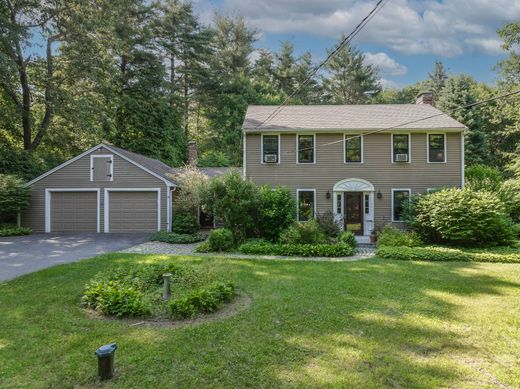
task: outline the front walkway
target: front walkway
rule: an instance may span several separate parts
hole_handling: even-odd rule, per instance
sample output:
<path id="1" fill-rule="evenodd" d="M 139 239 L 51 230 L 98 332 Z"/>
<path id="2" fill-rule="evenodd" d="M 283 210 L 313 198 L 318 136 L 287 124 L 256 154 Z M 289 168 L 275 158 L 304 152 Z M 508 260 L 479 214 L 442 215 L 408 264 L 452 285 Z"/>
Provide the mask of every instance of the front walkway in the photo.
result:
<path id="1" fill-rule="evenodd" d="M 236 253 L 196 253 L 195 248 L 201 243 L 191 244 L 171 244 L 159 242 L 147 242 L 121 251 L 122 253 L 155 254 L 190 255 L 217 257 L 238 258 L 271 259 L 296 260 L 311 261 L 329 261 L 333 262 L 352 261 L 367 259 L 375 256 L 375 248 L 366 246 L 356 248 L 356 255 L 349 257 L 299 257 L 277 256 L 251 255 Z"/>

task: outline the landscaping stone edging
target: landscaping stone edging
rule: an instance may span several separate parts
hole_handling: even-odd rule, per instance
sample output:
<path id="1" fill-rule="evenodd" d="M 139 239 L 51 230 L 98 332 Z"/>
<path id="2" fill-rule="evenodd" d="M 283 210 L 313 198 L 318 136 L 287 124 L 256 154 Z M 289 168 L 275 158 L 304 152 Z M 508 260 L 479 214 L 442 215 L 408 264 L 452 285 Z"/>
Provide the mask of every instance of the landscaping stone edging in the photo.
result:
<path id="1" fill-rule="evenodd" d="M 356 248 L 356 255 L 349 257 L 299 257 L 277 256 L 254 255 L 250 255 L 238 253 L 196 253 L 195 248 L 201 243 L 187 244 L 172 244 L 161 242 L 146 242 L 121 251 L 122 253 L 155 254 L 186 255 L 192 255 L 214 257 L 236 258 L 253 259 L 274 259 L 300 261 L 318 261 L 341 262 L 356 261 L 371 258 L 375 256 L 375 248 L 363 247 Z"/>

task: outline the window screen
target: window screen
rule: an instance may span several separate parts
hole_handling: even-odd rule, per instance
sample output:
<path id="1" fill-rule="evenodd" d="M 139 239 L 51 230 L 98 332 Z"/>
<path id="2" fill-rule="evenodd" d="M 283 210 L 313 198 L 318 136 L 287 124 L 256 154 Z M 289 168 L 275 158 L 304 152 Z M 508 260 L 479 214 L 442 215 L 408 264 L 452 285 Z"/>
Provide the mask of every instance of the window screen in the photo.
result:
<path id="1" fill-rule="evenodd" d="M 314 163 L 314 135 L 298 135 L 298 163 Z"/>
<path id="2" fill-rule="evenodd" d="M 429 162 L 445 162 L 445 134 L 429 134 L 428 136 L 429 158 Z"/>
<path id="3" fill-rule="evenodd" d="M 298 221 L 306 221 L 311 220 L 314 216 L 314 191 L 301 190 L 303 191 L 298 191 Z"/>
<path id="4" fill-rule="evenodd" d="M 393 221 L 402 221 L 405 208 L 407 200 L 408 202 L 410 197 L 410 192 L 407 190 L 394 190 L 393 193 Z"/>
<path id="5" fill-rule="evenodd" d="M 350 163 L 356 162 L 360 163 L 362 160 L 362 149 L 361 151 L 362 143 L 361 136 L 345 136 L 345 162 Z"/>

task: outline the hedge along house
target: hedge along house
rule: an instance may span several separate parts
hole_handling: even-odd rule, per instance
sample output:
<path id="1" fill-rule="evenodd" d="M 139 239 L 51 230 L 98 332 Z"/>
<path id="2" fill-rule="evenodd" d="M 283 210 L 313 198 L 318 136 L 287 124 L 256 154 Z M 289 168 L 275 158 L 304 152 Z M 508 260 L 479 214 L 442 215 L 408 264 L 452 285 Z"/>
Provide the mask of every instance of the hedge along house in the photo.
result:
<path id="1" fill-rule="evenodd" d="M 176 188 L 176 184 L 169 174 L 172 168 L 161 162 L 108 144 L 100 144 L 27 183 L 32 190 L 31 206 L 21 214 L 21 224 L 37 232 L 150 232 L 160 230 L 170 230 L 172 218 L 172 193 Z"/>

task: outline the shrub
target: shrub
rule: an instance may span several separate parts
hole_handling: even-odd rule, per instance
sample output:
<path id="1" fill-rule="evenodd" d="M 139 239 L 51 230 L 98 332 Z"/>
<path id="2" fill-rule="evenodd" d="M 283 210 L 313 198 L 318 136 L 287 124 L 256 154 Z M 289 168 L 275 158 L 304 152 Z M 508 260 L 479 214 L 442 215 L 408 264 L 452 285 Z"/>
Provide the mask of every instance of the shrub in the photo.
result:
<path id="1" fill-rule="evenodd" d="M 253 236 L 257 227 L 258 219 L 258 214 L 260 207 L 260 200 L 259 191 L 255 184 L 249 180 L 243 178 L 239 172 L 235 170 L 229 173 L 213 179 L 209 184 L 204 187 L 201 197 L 203 205 L 208 209 L 213 211 L 215 216 L 221 219 L 225 228 L 232 231 L 235 242 L 243 242 L 248 236 Z"/>
<path id="2" fill-rule="evenodd" d="M 119 317 L 131 317 L 144 316 L 149 313 L 149 309 L 144 301 L 144 294 L 135 288 L 121 281 L 105 281 L 95 282 L 88 287 L 83 297 L 83 302 L 85 306 L 98 310 L 104 314 Z"/>
<path id="3" fill-rule="evenodd" d="M 180 234 L 172 232 L 163 231 L 159 231 L 151 235 L 150 241 L 156 241 L 175 244 L 186 244 L 200 242 L 206 240 L 206 235 L 198 233 L 194 234 Z"/>
<path id="4" fill-rule="evenodd" d="M 410 231 L 403 231 L 389 225 L 386 225 L 378 236 L 377 247 L 383 246 L 400 247 L 416 247 L 422 245 L 422 241 L 420 237 L 416 232 Z"/>
<path id="5" fill-rule="evenodd" d="M 262 186 L 260 189 L 260 205 L 258 221 L 259 235 L 271 241 L 277 241 L 283 230 L 287 229 L 294 221 L 296 212 L 296 204 L 291 192 L 288 188 L 280 187 L 273 189 L 269 186 Z"/>
<path id="6" fill-rule="evenodd" d="M 356 246 L 356 242 L 355 235 L 350 231 L 342 231 L 339 236 L 338 238 L 338 242 L 341 243 L 346 244 L 354 248 Z"/>
<path id="7" fill-rule="evenodd" d="M 383 258 L 397 260 L 436 261 L 461 261 L 514 263 L 520 263 L 520 252 L 518 249 L 503 247 L 490 250 L 465 250 L 457 248 L 450 248 L 433 246 L 425 247 L 396 247 L 382 246 L 377 248 L 377 255 Z"/>
<path id="8" fill-rule="evenodd" d="M 202 243 L 195 248 L 195 252 L 200 253 L 208 253 L 212 252 L 212 250 L 210 246 L 208 241 L 206 241 Z"/>
<path id="9" fill-rule="evenodd" d="M 177 183 L 179 189 L 175 191 L 175 207 L 177 212 L 183 214 L 194 214 L 201 205 L 201 196 L 202 188 L 206 185 L 208 178 L 202 171 L 195 166 L 190 165 L 186 165 L 179 170 L 178 173 L 172 176 Z"/>
<path id="10" fill-rule="evenodd" d="M 168 305 L 172 316 L 177 319 L 182 319 L 194 317 L 197 313 L 212 313 L 219 309 L 224 302 L 229 302 L 235 294 L 235 286 L 231 283 L 215 282 L 215 283 L 192 292 L 181 298 L 170 301 Z"/>
<path id="11" fill-rule="evenodd" d="M 446 189 L 416 198 L 413 203 L 411 226 L 425 239 L 432 242 L 447 242 L 459 245 L 496 245 L 507 244 L 515 239 L 511 218 L 507 214 L 504 205 L 497 195 L 489 192 L 481 191 L 473 191 L 469 189 Z"/>
<path id="12" fill-rule="evenodd" d="M 256 241 L 251 241 L 241 245 L 238 250 L 243 254 L 260 255 L 270 255 L 291 256 L 312 257 L 310 256 L 323 257 L 339 257 L 352 256 L 355 251 L 353 247 L 345 243 L 329 244 L 273 244 L 268 242 Z"/>
<path id="13" fill-rule="evenodd" d="M 506 207 L 506 209 L 510 216 L 513 221 L 520 224 L 520 178 L 512 179 L 505 181 L 500 189 L 499 194 Z"/>
<path id="14" fill-rule="evenodd" d="M 306 222 L 296 222 L 291 225 L 287 230 L 283 231 L 280 237 L 279 242 L 283 244 L 318 244 L 325 243 L 326 237 L 320 226 L 316 220 L 312 219 Z"/>
<path id="15" fill-rule="evenodd" d="M 339 236 L 340 230 L 338 225 L 335 220 L 333 213 L 329 210 L 322 214 L 318 214 L 317 221 L 324 233 L 329 237 L 333 237 L 334 238 Z"/>
<path id="16" fill-rule="evenodd" d="M 198 230 L 198 225 L 197 218 L 191 214 L 186 214 L 180 213 L 175 215 L 173 221 L 173 232 L 180 234 L 195 234 Z"/>
<path id="17" fill-rule="evenodd" d="M 27 227 L 19 227 L 15 225 L 3 225 L 1 226 L 0 227 L 0 237 L 15 236 L 24 235 L 28 235 L 32 233 L 31 229 Z"/>
<path id="18" fill-rule="evenodd" d="M 0 174 L 0 214 L 4 215 L 15 214 L 27 208 L 30 203 L 30 189 L 24 186 L 23 181 L 15 176 L 12 175 Z"/>
<path id="19" fill-rule="evenodd" d="M 228 251 L 232 249 L 234 244 L 232 232 L 228 229 L 224 228 L 220 228 L 218 229 L 212 230 L 208 237 L 208 244 L 211 251 Z"/>
<path id="20" fill-rule="evenodd" d="M 496 168 L 484 165 L 477 164 L 466 168 L 465 171 L 465 186 L 469 189 L 479 191 L 485 191 L 498 192 L 502 184 L 502 177 L 500 171 Z"/>

